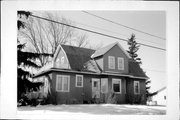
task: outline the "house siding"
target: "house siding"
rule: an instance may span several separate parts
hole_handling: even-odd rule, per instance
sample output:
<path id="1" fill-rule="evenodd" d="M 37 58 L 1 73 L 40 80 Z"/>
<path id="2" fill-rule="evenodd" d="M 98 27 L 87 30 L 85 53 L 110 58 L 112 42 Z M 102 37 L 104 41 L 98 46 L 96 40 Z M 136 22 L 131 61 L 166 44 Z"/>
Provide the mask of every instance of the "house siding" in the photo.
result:
<path id="1" fill-rule="evenodd" d="M 116 45 L 108 51 L 104 56 L 103 58 L 104 62 L 103 61 L 104 68 L 104 72 L 113 72 L 124 73 L 128 73 L 128 59 L 124 52 L 120 49 L 118 45 Z M 115 58 L 115 69 L 109 69 L 108 64 L 108 56 L 114 56 Z M 120 57 L 124 58 L 124 70 L 118 70 L 118 59 L 117 61 L 118 57 Z"/>
<path id="2" fill-rule="evenodd" d="M 126 99 L 127 103 L 128 103 L 135 104 L 133 103 L 138 104 L 146 104 L 146 93 L 145 80 L 139 79 L 135 79 L 127 78 L 126 85 L 127 90 L 126 93 L 127 91 Z M 139 81 L 140 85 L 140 94 L 134 94 L 134 81 Z"/>
<path id="3" fill-rule="evenodd" d="M 102 79 L 100 78 L 107 78 L 108 80 L 108 93 L 100 93 L 100 98 L 98 98 L 97 97 L 96 102 L 100 103 L 107 103 L 108 97 L 110 94 L 112 90 L 112 79 L 121 79 L 121 93 L 115 93 L 115 95 L 117 99 L 117 103 L 120 104 L 126 103 L 126 93 L 124 92 L 128 91 L 124 89 L 126 89 L 125 82 L 126 79 L 124 77 L 106 76 L 91 75 L 83 74 L 70 73 L 60 72 L 54 72 L 52 75 L 52 85 L 53 89 L 52 94 L 52 98 L 51 100 L 55 102 L 57 104 L 81 104 L 84 102 L 89 103 L 87 102 L 92 102 L 93 98 L 92 97 L 92 78 L 96 78 L 100 80 Z M 56 89 L 56 76 L 58 75 L 66 75 L 70 76 L 70 85 L 69 92 L 57 92 Z M 83 75 L 83 87 L 75 87 L 76 77 L 76 75 Z"/>

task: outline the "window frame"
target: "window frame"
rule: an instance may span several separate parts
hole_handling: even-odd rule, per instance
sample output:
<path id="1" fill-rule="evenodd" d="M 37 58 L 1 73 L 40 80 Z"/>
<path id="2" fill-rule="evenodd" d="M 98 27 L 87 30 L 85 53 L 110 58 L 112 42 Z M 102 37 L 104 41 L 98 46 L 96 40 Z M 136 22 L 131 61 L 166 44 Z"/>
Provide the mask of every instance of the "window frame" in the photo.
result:
<path id="1" fill-rule="evenodd" d="M 134 93 L 135 95 L 140 94 L 140 81 L 134 81 Z M 136 83 L 138 83 L 138 92 L 136 92 L 136 88 L 135 87 Z"/>
<path id="2" fill-rule="evenodd" d="M 56 91 L 59 92 L 69 92 L 70 90 L 70 76 L 68 75 L 57 75 L 56 78 Z M 62 89 L 63 90 L 58 90 L 58 81 L 59 81 L 58 77 L 62 77 L 62 87 L 61 85 Z M 68 79 L 68 90 L 64 90 L 64 78 L 67 77 Z"/>
<path id="3" fill-rule="evenodd" d="M 108 93 L 108 78 L 101 78 L 101 82 L 100 80 L 101 84 L 101 93 Z M 105 87 L 106 91 L 104 91 L 106 92 L 102 91 L 103 86 L 102 85 L 103 80 L 106 84 L 107 83 L 106 85 L 105 83 Z"/>
<path id="4" fill-rule="evenodd" d="M 113 77 L 112 82 L 112 89 L 114 93 L 121 94 L 122 90 L 122 79 L 114 79 Z M 118 81 L 120 85 L 119 86 L 120 88 L 119 89 L 120 91 L 119 92 L 115 92 L 113 86 L 113 84 L 116 82 L 114 81 Z"/>
<path id="5" fill-rule="evenodd" d="M 113 56 L 108 56 L 108 68 L 111 69 L 115 69 L 115 57 Z M 113 59 L 113 61 L 112 62 L 109 60 Z M 112 67 L 110 63 L 114 64 L 113 65 Z"/>
<path id="6" fill-rule="evenodd" d="M 124 70 L 124 59 L 125 58 L 121 57 L 116 58 L 119 60 L 117 60 L 118 64 L 118 70 Z M 120 62 L 118 61 L 122 60 L 122 68 L 120 68 Z"/>
<path id="7" fill-rule="evenodd" d="M 76 81 L 75 87 L 83 87 L 83 75 L 76 75 Z M 82 78 L 82 82 L 81 86 L 79 86 L 77 85 L 78 79 L 77 78 L 80 77 Z"/>

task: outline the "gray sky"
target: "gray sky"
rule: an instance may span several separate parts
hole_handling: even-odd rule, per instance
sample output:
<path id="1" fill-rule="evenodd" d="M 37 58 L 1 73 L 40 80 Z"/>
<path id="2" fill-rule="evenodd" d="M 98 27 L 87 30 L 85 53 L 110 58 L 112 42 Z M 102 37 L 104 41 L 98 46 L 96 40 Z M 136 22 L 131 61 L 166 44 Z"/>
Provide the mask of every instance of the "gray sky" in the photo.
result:
<path id="1" fill-rule="evenodd" d="M 95 17 L 85 13 L 81 11 L 51 11 L 54 13 L 60 16 L 62 16 L 72 21 L 76 26 L 95 31 L 122 38 L 126 39 L 130 37 L 133 32 L 136 36 L 136 41 L 145 44 L 162 48 L 166 49 L 166 40 L 164 40 L 141 33 L 138 32 L 106 21 Z M 87 11 L 89 12 L 113 21 L 141 31 L 155 35 L 164 38 L 166 38 L 166 16 L 165 12 L 161 11 Z M 151 91 L 155 91 L 165 86 L 166 84 L 166 52 L 161 50 L 141 46 L 139 51 L 138 52 L 139 57 L 142 59 L 142 68 L 144 69 L 151 80 Z M 80 34 L 81 33 L 85 33 L 88 35 L 88 39 L 91 45 L 95 45 L 103 43 L 101 45 L 105 46 L 114 42 L 118 41 L 123 47 L 126 51 L 128 49 L 127 42 L 122 41 L 98 35 L 91 33 L 78 30 Z"/>

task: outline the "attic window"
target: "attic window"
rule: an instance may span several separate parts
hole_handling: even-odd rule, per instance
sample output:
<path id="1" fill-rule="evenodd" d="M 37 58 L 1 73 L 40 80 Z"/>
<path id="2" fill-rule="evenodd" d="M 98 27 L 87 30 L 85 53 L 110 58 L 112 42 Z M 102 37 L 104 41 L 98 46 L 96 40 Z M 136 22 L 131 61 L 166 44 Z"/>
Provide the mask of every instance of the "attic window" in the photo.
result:
<path id="1" fill-rule="evenodd" d="M 115 57 L 113 56 L 109 56 L 108 59 L 108 65 L 109 69 L 115 69 Z"/>
<path id="2" fill-rule="evenodd" d="M 64 57 L 61 57 L 61 64 L 64 64 Z"/>
<path id="3" fill-rule="evenodd" d="M 124 70 L 124 58 L 118 57 L 118 70 Z"/>
<path id="4" fill-rule="evenodd" d="M 134 94 L 140 94 L 140 86 L 139 81 L 134 81 Z"/>

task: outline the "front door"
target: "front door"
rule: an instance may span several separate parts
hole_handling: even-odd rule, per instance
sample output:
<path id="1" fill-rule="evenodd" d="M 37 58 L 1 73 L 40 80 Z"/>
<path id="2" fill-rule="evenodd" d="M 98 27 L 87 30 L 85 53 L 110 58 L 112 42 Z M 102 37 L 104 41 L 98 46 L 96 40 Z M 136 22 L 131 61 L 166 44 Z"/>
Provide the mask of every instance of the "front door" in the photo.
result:
<path id="1" fill-rule="evenodd" d="M 92 78 L 92 98 L 100 98 L 100 79 L 94 78 Z"/>

